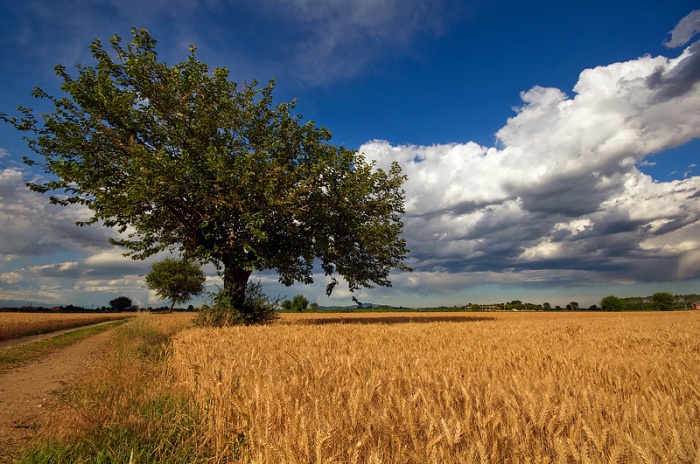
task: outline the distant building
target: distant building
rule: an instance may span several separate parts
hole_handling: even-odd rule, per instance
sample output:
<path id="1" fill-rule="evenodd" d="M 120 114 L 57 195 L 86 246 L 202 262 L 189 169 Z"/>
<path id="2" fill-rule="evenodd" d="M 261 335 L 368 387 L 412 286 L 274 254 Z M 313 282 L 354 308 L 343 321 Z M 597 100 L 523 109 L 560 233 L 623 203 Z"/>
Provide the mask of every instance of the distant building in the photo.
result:
<path id="1" fill-rule="evenodd" d="M 481 311 L 499 311 L 503 310 L 503 307 L 499 305 L 471 305 L 471 304 L 466 307 L 467 310 L 472 310 L 473 306 L 477 306 Z"/>

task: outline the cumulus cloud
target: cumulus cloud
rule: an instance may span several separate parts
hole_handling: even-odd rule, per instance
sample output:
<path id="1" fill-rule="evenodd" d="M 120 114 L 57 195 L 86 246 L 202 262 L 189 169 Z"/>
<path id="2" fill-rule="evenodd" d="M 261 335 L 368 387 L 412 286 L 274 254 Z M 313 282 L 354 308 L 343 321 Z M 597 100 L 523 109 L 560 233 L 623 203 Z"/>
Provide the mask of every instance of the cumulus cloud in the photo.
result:
<path id="1" fill-rule="evenodd" d="M 696 42 L 685 50 L 683 54 L 679 59 L 659 67 L 647 80 L 648 85 L 653 89 L 659 90 L 654 98 L 662 100 L 681 96 L 692 90 L 700 78 L 700 42 Z"/>
<path id="2" fill-rule="evenodd" d="M 0 231 L 0 248 L 7 257 L 16 257 L 43 256 L 60 252 L 93 252 L 98 249 L 109 247 L 108 238 L 115 235 L 113 231 L 100 227 L 85 227 L 79 228 L 75 226 L 76 221 L 86 220 L 90 215 L 88 210 L 79 206 L 67 208 L 49 204 L 47 198 L 30 190 L 24 186 L 25 172 L 17 168 L 10 167 L 0 170 L 0 224 L 4 224 Z"/>
<path id="3" fill-rule="evenodd" d="M 698 45 L 694 43 L 675 59 L 648 56 L 583 71 L 570 97 L 559 89 L 535 87 L 521 94 L 523 104 L 497 133 L 497 146 L 487 147 L 472 143 L 426 146 L 391 145 L 383 141 L 368 142 L 359 149 L 383 168 L 398 160 L 407 175 L 405 231 L 411 250 L 412 267 L 420 273 L 420 283 L 435 280 L 435 289 L 453 282 L 479 284 L 465 275 L 487 276 L 493 282 L 516 274 L 521 281 L 555 281 L 565 274 L 589 283 L 662 281 L 700 277 L 700 241 L 696 240 L 700 226 L 700 176 L 671 182 L 657 182 L 637 169 L 648 157 L 700 137 L 700 93 L 696 68 Z M 463 277 L 442 280 L 447 275 Z"/>
<path id="4" fill-rule="evenodd" d="M 19 168 L 7 167 L 0 169 L 0 248 L 2 255 L 0 262 L 0 291 L 3 299 L 45 302 L 59 304 L 75 301 L 84 301 L 87 295 L 93 294 L 100 305 L 107 304 L 100 292 L 117 292 L 130 291 L 136 294 L 144 293 L 143 274 L 148 271 L 148 263 L 132 260 L 122 255 L 123 251 L 111 245 L 107 239 L 117 236 L 114 231 L 97 225 L 86 227 L 76 227 L 75 222 L 89 218 L 89 211 L 81 206 L 62 207 L 50 204 L 45 196 L 30 191 L 24 184 L 29 173 Z M 50 264 L 32 264 L 46 260 Z"/>

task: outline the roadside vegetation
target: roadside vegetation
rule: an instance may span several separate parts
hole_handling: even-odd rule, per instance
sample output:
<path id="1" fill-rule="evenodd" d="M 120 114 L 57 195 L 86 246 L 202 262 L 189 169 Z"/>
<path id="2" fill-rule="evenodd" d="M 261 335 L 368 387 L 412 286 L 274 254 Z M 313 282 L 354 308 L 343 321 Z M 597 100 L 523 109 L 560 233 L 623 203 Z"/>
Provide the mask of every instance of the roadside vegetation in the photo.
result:
<path id="1" fill-rule="evenodd" d="M 186 396 L 169 380 L 170 338 L 174 333 L 189 326 L 193 314 L 178 314 L 156 315 L 142 313 L 129 323 L 116 329 L 107 349 L 108 354 L 77 387 L 63 393 L 63 407 L 52 416 L 46 432 L 31 449 L 27 450 L 20 463 L 192 463 L 208 452 L 197 448 L 196 429 L 199 418 Z"/>
<path id="2" fill-rule="evenodd" d="M 192 328 L 186 314 L 145 315 L 116 330 L 109 357 L 79 388 L 65 394 L 65 405 L 47 429 L 53 432 L 25 456 L 24 463 L 128 462 L 133 463 L 320 462 L 698 462 L 700 446 L 700 322 L 695 311 L 678 312 L 611 313 L 599 312 L 437 313 L 283 314 L 272 324 L 218 328 Z"/>

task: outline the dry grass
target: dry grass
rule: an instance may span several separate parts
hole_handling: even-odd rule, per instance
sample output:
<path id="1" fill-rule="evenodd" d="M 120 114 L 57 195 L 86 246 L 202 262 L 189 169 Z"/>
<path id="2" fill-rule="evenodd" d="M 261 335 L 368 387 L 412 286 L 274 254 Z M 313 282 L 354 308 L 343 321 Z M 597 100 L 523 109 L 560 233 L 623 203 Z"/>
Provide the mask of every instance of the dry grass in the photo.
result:
<path id="1" fill-rule="evenodd" d="M 173 349 L 173 372 L 202 414 L 196 429 L 202 446 L 214 450 L 215 462 L 228 462 L 237 458 L 259 463 L 307 463 L 546 462 L 620 463 L 627 462 L 700 462 L 700 312 L 674 313 L 586 313 L 433 314 L 397 314 L 394 321 L 387 314 L 335 315 L 337 324 L 318 320 L 320 315 L 285 315 L 281 321 L 270 326 L 221 329 L 192 329 L 177 334 Z"/>
<path id="2" fill-rule="evenodd" d="M 81 313 L 26 313 L 0 312 L 0 341 L 25 336 L 52 332 L 102 322 L 125 318 L 131 316 L 130 314 L 120 313 L 101 313 L 97 314 Z"/>

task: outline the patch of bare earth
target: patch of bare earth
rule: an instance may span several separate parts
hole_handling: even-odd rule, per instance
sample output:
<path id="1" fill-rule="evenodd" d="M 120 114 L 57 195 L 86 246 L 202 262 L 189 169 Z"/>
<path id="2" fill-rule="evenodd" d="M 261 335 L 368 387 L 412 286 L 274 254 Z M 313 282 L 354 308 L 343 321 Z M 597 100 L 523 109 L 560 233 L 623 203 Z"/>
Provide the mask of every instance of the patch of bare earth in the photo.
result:
<path id="1" fill-rule="evenodd" d="M 110 336 L 110 330 L 88 338 L 68 347 L 59 350 L 39 360 L 20 367 L 0 372 L 0 462 L 12 462 L 37 434 L 41 432 L 51 411 L 60 401 L 59 393 L 89 373 L 90 366 L 100 357 Z"/>

